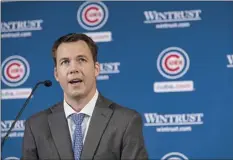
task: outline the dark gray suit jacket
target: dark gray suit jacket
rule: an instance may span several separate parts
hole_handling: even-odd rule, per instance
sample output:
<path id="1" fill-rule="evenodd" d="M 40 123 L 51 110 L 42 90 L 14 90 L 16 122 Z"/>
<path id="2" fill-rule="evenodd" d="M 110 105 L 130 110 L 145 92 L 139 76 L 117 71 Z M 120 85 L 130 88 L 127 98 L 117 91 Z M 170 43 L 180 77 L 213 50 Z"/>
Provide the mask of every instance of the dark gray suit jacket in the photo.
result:
<path id="1" fill-rule="evenodd" d="M 85 141 L 81 157 L 82 160 L 124 160 L 147 160 L 148 158 L 147 152 L 144 145 L 144 140 L 142 130 L 142 120 L 140 114 L 133 110 L 125 108 L 99 95 L 91 120 Z M 22 159 L 27 160 L 39 159 L 68 160 L 74 159 L 70 135 L 68 127 L 68 123 L 66 119 L 62 101 L 48 109 L 34 115 L 27 120 L 25 124 L 25 129 L 22 150 Z"/>

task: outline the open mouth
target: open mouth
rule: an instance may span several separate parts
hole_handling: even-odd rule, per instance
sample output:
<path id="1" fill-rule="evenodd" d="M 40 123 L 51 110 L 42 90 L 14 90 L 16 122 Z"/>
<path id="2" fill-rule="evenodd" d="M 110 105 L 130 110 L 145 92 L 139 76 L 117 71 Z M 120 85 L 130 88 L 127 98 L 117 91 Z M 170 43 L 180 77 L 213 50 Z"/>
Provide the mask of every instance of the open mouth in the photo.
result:
<path id="1" fill-rule="evenodd" d="M 80 79 L 73 79 L 68 82 L 71 84 L 77 84 L 82 82 L 82 80 Z"/>

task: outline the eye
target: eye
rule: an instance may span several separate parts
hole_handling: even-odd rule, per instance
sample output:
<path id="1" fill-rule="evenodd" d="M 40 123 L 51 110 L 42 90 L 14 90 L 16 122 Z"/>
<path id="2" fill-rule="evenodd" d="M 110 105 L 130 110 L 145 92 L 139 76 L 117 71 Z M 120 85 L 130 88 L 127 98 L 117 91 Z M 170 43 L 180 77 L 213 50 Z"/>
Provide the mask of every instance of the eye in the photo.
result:
<path id="1" fill-rule="evenodd" d="M 70 63 L 69 62 L 69 60 L 63 60 L 61 63 L 61 65 L 66 64 Z"/>
<path id="2" fill-rule="evenodd" d="M 84 58 L 79 58 L 79 62 L 86 62 L 86 59 Z"/>

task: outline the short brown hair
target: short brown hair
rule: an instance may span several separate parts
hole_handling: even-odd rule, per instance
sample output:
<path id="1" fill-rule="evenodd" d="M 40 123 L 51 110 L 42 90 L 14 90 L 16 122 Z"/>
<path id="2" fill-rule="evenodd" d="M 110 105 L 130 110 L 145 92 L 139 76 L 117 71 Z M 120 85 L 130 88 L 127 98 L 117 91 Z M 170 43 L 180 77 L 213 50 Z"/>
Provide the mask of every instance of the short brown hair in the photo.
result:
<path id="1" fill-rule="evenodd" d="M 97 59 L 98 47 L 95 43 L 91 38 L 84 34 L 78 33 L 70 33 L 68 34 L 63 36 L 57 39 L 54 43 L 52 49 L 52 55 L 55 66 L 56 66 L 56 53 L 59 46 L 63 43 L 72 42 L 76 42 L 82 40 L 86 42 L 88 46 L 91 51 L 94 63 L 95 62 L 97 62 Z"/>

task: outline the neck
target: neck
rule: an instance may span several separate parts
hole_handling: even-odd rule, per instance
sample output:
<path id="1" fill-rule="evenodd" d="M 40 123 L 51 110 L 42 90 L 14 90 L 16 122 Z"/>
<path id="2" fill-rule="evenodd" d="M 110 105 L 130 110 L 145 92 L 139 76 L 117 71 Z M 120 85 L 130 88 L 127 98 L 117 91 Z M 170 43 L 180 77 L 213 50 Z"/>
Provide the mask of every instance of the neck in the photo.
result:
<path id="1" fill-rule="evenodd" d="M 76 112 L 80 112 L 89 102 L 93 97 L 95 94 L 96 90 L 91 91 L 87 96 L 69 97 L 65 95 L 64 96 L 66 101 Z"/>

